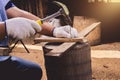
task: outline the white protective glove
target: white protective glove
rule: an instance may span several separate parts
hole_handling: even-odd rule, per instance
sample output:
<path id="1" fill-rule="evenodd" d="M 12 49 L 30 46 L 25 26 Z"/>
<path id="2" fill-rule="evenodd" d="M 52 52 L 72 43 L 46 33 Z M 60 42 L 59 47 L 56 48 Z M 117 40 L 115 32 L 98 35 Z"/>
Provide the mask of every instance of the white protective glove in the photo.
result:
<path id="1" fill-rule="evenodd" d="M 60 19 L 53 18 L 49 20 L 48 23 L 53 26 L 56 27 L 57 27 L 61 26 L 61 22 Z"/>
<path id="2" fill-rule="evenodd" d="M 78 37 L 78 33 L 76 29 L 71 27 L 70 25 L 65 25 L 67 26 L 55 27 L 55 29 L 53 31 L 53 36 L 58 37 L 72 38 L 74 38 Z"/>
<path id="3" fill-rule="evenodd" d="M 19 18 L 15 18 L 9 19 L 5 21 L 6 23 L 6 29 L 8 36 L 10 36 L 14 38 L 21 39 L 22 39 L 33 36 L 36 32 L 40 32 L 42 28 L 41 28 L 39 24 L 33 20 L 27 19 L 28 18 L 17 17 Z"/>

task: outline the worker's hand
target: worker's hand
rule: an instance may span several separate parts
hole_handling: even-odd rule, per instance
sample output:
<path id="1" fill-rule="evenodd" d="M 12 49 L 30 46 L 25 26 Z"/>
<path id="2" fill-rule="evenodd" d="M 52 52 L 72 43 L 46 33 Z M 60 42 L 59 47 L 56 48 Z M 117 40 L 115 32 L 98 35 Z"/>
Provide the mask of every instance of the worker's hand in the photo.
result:
<path id="1" fill-rule="evenodd" d="M 61 22 L 60 19 L 53 18 L 49 20 L 48 23 L 53 26 L 56 27 L 57 27 L 61 26 Z"/>
<path id="2" fill-rule="evenodd" d="M 39 24 L 34 21 L 29 19 L 18 17 L 19 18 L 15 18 L 9 19 L 5 21 L 6 23 L 6 29 L 8 36 L 10 36 L 14 38 L 21 39 L 23 39 L 34 35 L 36 32 L 40 32 L 41 30 L 41 29 L 40 25 L 37 25 Z"/>
<path id="3" fill-rule="evenodd" d="M 72 38 L 74 38 L 78 37 L 78 33 L 76 29 L 71 27 L 72 26 L 67 25 L 66 26 L 56 27 L 55 28 L 53 31 L 53 36 L 58 37 Z"/>

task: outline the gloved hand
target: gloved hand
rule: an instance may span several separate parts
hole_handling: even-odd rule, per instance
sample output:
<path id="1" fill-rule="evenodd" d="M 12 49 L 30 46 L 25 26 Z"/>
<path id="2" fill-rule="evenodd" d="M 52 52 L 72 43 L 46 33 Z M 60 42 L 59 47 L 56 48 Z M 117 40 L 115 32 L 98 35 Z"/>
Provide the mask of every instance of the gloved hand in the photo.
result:
<path id="1" fill-rule="evenodd" d="M 49 20 L 48 23 L 53 26 L 56 27 L 57 27 L 61 26 L 61 22 L 60 19 L 53 18 Z"/>
<path id="2" fill-rule="evenodd" d="M 37 25 L 39 24 L 34 21 L 26 18 L 18 17 L 19 18 L 15 18 L 9 19 L 5 21 L 6 25 L 6 29 L 8 36 L 14 37 L 12 38 L 22 39 L 32 36 L 37 32 L 40 32 L 42 28 L 41 29 L 40 25 Z"/>
<path id="3" fill-rule="evenodd" d="M 78 33 L 76 29 L 71 27 L 72 26 L 67 25 L 66 26 L 56 27 L 55 28 L 53 31 L 53 36 L 58 37 L 72 38 L 74 38 L 78 37 Z"/>

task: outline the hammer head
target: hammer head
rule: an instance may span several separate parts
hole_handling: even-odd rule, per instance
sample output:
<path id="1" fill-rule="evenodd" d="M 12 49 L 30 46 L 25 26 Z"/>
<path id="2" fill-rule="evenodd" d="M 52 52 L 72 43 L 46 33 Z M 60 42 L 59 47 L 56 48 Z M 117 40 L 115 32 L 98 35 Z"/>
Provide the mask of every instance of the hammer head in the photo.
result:
<path id="1" fill-rule="evenodd" d="M 57 6 L 61 7 L 62 11 L 61 9 L 61 12 L 64 17 L 67 24 L 72 26 L 72 21 L 70 17 L 69 16 L 69 11 L 67 7 L 67 6 L 62 3 L 57 1 L 53 1 L 53 4 L 54 2 Z"/>

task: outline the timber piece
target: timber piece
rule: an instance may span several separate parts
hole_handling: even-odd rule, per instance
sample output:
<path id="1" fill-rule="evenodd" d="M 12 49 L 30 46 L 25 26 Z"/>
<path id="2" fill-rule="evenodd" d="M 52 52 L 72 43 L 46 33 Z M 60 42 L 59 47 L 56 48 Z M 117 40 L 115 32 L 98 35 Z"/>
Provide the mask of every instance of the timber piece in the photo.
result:
<path id="1" fill-rule="evenodd" d="M 73 43 L 74 45 L 68 49 L 64 50 L 66 51 L 64 52 L 59 56 L 55 55 L 57 56 L 50 55 L 52 56 L 48 55 L 50 56 L 46 55 L 48 56 L 45 55 L 45 62 L 47 74 L 48 80 L 92 80 L 92 75 L 91 62 L 90 47 L 88 43 L 74 43 L 76 42 Z M 61 48 L 61 50 L 65 48 L 64 47 L 65 47 L 67 46 L 63 46 L 63 48 Z M 71 43 L 66 44 L 68 45 Z"/>
<path id="2" fill-rule="evenodd" d="M 83 42 L 84 38 L 85 37 L 97 27 L 99 26 L 101 22 L 97 22 L 95 23 L 94 23 L 80 31 L 79 33 L 78 31 L 78 38 L 59 38 L 49 37 L 45 37 L 35 38 L 34 42 Z"/>
<path id="3" fill-rule="evenodd" d="M 43 9 L 44 11 L 43 6 L 43 1 L 42 0 L 38 0 L 39 5 L 38 6 L 39 15 L 38 16 L 42 18 L 44 17 L 44 13 Z"/>
<path id="4" fill-rule="evenodd" d="M 45 38 L 35 38 L 35 40 L 33 41 L 38 42 L 36 41 L 43 42 L 83 42 L 83 37 L 79 38 L 56 38 L 52 37 L 49 37 Z"/>
<path id="5" fill-rule="evenodd" d="M 80 37 L 85 37 L 97 27 L 98 27 L 98 24 L 99 26 L 101 22 L 97 22 L 95 23 L 94 23 L 80 31 L 78 35 Z"/>
<path id="6" fill-rule="evenodd" d="M 52 50 L 46 54 L 44 55 L 49 56 L 59 56 L 71 47 L 77 43 L 73 42 L 71 43 L 64 43 L 59 46 L 56 47 Z"/>
<path id="7" fill-rule="evenodd" d="M 39 17 L 43 18 L 44 17 L 43 13 L 44 13 L 43 9 L 44 11 L 43 6 L 43 2 L 45 1 L 41 0 L 12 0 L 16 6 L 22 9 L 30 12 L 34 14 Z"/>
<path id="8" fill-rule="evenodd" d="M 51 51 L 49 51 L 49 52 L 44 55 L 49 56 L 56 56 L 60 57 L 61 55 L 67 51 L 77 43 L 84 43 L 88 41 L 84 38 L 82 42 L 65 42 L 58 46 L 53 47 L 46 45 L 44 45 L 45 48 Z M 53 50 L 50 50 L 51 49 Z"/>
<path id="9" fill-rule="evenodd" d="M 73 25 L 73 27 L 77 29 L 77 31 L 81 33 L 81 31 L 85 30 L 84 29 L 97 22 L 101 22 L 99 21 L 94 18 L 87 17 L 83 16 L 74 16 Z M 98 26 L 94 28 L 90 33 L 85 36 L 85 38 L 89 41 L 87 42 L 91 45 L 95 45 L 100 44 L 101 40 L 101 24 L 98 24 L 100 25 L 96 25 Z"/>
<path id="10" fill-rule="evenodd" d="M 0 48 L 0 56 L 5 56 L 9 55 L 9 48 L 1 47 Z"/>

